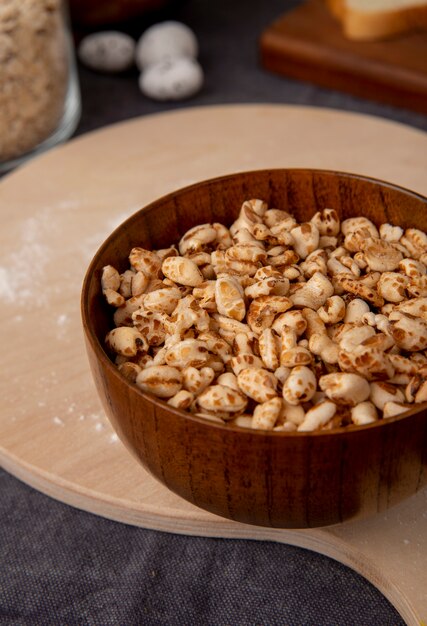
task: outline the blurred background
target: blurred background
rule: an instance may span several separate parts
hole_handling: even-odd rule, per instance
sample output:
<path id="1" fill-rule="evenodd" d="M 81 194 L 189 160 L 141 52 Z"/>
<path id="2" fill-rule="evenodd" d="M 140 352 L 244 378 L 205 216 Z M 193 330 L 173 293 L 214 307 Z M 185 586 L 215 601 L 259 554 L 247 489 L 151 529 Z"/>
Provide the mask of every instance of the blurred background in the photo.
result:
<path id="1" fill-rule="evenodd" d="M 411 32 L 384 41 L 350 42 L 324 0 L 271 0 L 264 2 L 189 0 L 67 0 L 4 0 L 0 7 L 0 173 L 14 168 L 27 158 L 66 140 L 73 134 L 80 134 L 124 119 L 192 106 L 250 102 L 284 103 L 344 109 L 385 117 L 423 129 L 427 129 L 427 44 L 425 36 Z M 171 53 L 172 68 L 147 66 L 142 69 L 136 60 L 139 40 L 155 26 L 171 20 L 183 24 L 196 41 L 197 53 L 176 68 L 177 55 Z M 165 81 L 167 89 L 184 86 L 185 94 L 164 97 Z M 178 45 L 182 32 L 171 45 L 169 36 L 164 34 L 162 47 Z M 123 54 L 129 58 L 120 71 L 112 70 Z M 69 19 L 63 17 L 62 6 L 69 12 Z"/>
<path id="2" fill-rule="evenodd" d="M 427 128 L 426 116 L 399 107 L 386 105 L 317 86 L 313 83 L 296 80 L 268 72 L 261 66 L 259 44 L 261 35 L 271 24 L 287 12 L 303 4 L 302 0 L 272 0 L 248 3 L 244 0 L 226 1 L 192 0 L 69 0 L 76 46 L 87 33 L 113 29 L 131 34 L 135 41 L 150 26 L 160 21 L 173 19 L 183 22 L 193 30 L 199 42 L 199 61 L 204 71 L 204 85 L 200 92 L 188 100 L 177 102 L 157 102 L 144 97 L 138 88 L 136 67 L 119 76 L 110 76 L 96 73 L 79 64 L 79 74 L 82 96 L 82 116 L 78 132 L 83 132 L 111 122 L 139 115 L 191 106 L 200 106 L 231 102 L 266 102 L 304 104 L 352 110 L 394 119 L 421 128 Z"/>

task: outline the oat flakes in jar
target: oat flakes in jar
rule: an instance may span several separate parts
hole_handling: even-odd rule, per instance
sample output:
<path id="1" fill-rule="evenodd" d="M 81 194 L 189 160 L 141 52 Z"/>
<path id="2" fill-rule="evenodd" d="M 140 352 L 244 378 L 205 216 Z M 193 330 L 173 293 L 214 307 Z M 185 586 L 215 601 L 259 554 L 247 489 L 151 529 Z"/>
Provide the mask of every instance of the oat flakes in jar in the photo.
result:
<path id="1" fill-rule="evenodd" d="M 80 100 L 73 46 L 65 0 L 0 0 L 0 172 L 5 172 L 20 164 L 24 160 L 66 139 L 74 132 L 80 117 Z"/>

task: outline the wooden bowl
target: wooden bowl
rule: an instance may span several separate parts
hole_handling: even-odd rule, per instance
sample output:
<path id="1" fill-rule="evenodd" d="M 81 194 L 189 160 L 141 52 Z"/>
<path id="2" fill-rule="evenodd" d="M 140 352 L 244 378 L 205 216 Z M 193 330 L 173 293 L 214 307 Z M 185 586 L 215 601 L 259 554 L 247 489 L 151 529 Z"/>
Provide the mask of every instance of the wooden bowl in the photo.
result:
<path id="1" fill-rule="evenodd" d="M 328 207 L 335 209 L 343 219 L 363 214 L 377 224 L 387 221 L 405 228 L 415 226 L 427 231 L 427 199 L 402 188 L 362 176 L 321 170 L 277 169 L 238 173 L 202 182 L 169 194 L 140 210 L 115 230 L 97 252 L 87 272 L 82 291 L 82 316 L 88 355 L 95 383 L 107 414 L 120 439 L 149 472 L 170 490 L 197 506 L 229 519 L 251 524 L 283 528 L 302 528 L 329 525 L 378 513 L 413 495 L 427 483 L 427 411 L 421 406 L 406 414 L 361 427 L 352 426 L 340 430 L 304 433 L 266 432 L 217 424 L 172 408 L 162 401 L 145 394 L 121 375 L 104 350 L 104 337 L 112 325 L 112 314 L 101 293 L 100 278 L 102 266 L 111 264 L 123 272 L 131 247 L 164 248 L 179 240 L 186 230 L 197 224 L 217 221 L 230 226 L 245 199 L 261 198 L 271 206 L 293 212 L 299 220 L 308 220 L 315 211 Z"/>

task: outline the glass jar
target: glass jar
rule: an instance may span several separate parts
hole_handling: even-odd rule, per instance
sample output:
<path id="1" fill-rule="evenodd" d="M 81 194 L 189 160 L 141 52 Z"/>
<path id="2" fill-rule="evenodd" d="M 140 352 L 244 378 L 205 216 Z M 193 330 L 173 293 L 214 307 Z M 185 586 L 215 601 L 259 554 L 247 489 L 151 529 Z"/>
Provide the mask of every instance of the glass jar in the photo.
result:
<path id="1" fill-rule="evenodd" d="M 74 131 L 80 118 L 81 106 L 73 43 L 65 0 L 0 0 L 0 172 L 5 172 L 20 164 L 24 160 L 68 138 Z"/>

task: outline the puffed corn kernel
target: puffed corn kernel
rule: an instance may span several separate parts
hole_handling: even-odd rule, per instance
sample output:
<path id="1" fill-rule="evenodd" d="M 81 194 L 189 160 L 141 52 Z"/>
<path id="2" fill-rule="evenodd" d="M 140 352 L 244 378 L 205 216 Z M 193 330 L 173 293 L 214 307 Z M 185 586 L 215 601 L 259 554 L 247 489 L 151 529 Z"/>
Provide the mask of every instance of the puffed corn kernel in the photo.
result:
<path id="1" fill-rule="evenodd" d="M 153 366 L 141 371 L 136 378 L 136 384 L 145 392 L 150 393 L 160 398 L 170 398 L 179 392 L 182 386 L 182 374 L 178 369 L 167 365 L 155 365 Z"/>

